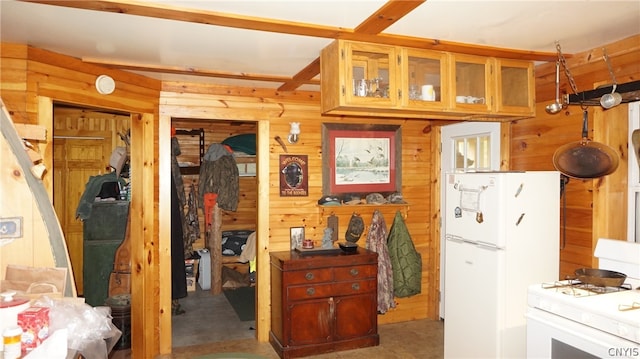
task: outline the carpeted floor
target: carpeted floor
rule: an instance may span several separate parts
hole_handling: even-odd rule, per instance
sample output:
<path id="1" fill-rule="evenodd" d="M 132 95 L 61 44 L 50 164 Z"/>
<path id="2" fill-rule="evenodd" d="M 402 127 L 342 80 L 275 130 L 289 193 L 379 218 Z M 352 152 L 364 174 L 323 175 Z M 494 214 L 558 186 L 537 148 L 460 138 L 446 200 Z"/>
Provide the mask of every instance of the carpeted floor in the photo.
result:
<path id="1" fill-rule="evenodd" d="M 255 320 L 255 308 L 256 304 L 255 297 L 255 287 L 242 287 L 234 289 L 226 289 L 222 291 L 241 321 L 251 321 Z"/>
<path id="2" fill-rule="evenodd" d="M 432 359 L 443 359 L 443 333 L 444 325 L 443 321 L 433 321 L 424 319 L 405 322 L 379 325 L 378 329 L 380 336 L 380 345 L 378 346 L 309 356 L 308 359 Z M 199 345 L 187 347 L 174 348 L 171 355 L 162 356 L 157 359 L 192 359 L 215 353 L 251 353 L 269 359 L 279 359 L 278 355 L 268 342 L 260 343 L 253 339 L 245 339 Z"/>
<path id="3" fill-rule="evenodd" d="M 187 298 L 180 299 L 181 306 L 187 313 L 172 317 L 172 335 L 173 347 L 180 347 L 240 339 L 255 339 L 255 321 L 240 321 L 235 311 L 224 294 L 212 295 L 209 291 L 198 290 L 194 292 L 190 292 Z M 229 352 L 242 352 L 242 350 L 225 350 Z"/>
<path id="4" fill-rule="evenodd" d="M 211 354 L 200 356 L 195 357 L 191 359 L 268 359 L 268 358 L 258 355 L 247 353 L 218 353 L 216 354 Z"/>

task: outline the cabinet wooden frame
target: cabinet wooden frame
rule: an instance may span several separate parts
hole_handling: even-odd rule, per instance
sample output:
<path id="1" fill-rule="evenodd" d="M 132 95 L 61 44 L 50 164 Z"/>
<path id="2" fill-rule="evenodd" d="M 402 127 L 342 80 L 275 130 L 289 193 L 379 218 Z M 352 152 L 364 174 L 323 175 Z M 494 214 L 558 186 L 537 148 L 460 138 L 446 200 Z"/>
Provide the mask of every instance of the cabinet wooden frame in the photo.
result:
<path id="1" fill-rule="evenodd" d="M 451 54 L 451 65 L 450 69 L 451 73 L 450 91 L 452 100 L 451 105 L 454 110 L 469 113 L 487 113 L 491 111 L 493 107 L 494 98 L 492 90 L 495 86 L 492 74 L 492 63 L 490 58 L 470 55 Z M 459 101 L 459 97 L 463 97 L 466 99 L 473 98 L 475 101 Z"/>
<path id="2" fill-rule="evenodd" d="M 321 82 L 322 114 L 329 115 L 407 118 L 482 121 L 511 121 L 535 116 L 535 81 L 532 61 L 514 60 L 404 47 L 357 42 L 346 40 L 336 40 L 321 51 Z M 434 79 L 420 79 L 421 85 L 433 85 L 436 92 L 435 99 L 415 95 L 411 97 L 412 73 L 411 66 L 416 67 L 423 61 L 428 70 L 430 62 L 440 61 L 440 84 L 438 89 L 436 70 L 429 70 Z M 381 68 L 388 72 L 388 91 L 383 91 L 383 96 L 360 96 L 354 78 L 354 71 L 360 76 L 376 76 Z M 456 100 L 456 96 L 467 97 L 464 101 Z M 422 94 L 419 88 L 413 91 Z"/>
<path id="3" fill-rule="evenodd" d="M 400 79 L 399 88 L 400 103 L 403 107 L 430 110 L 445 110 L 451 106 L 451 92 L 449 86 L 451 74 L 449 68 L 449 59 L 448 54 L 444 52 L 404 48 L 400 52 L 400 65 L 398 77 Z M 434 86 L 436 97 L 433 101 L 411 98 L 411 86 L 418 86 L 418 89 L 427 84 Z M 425 72 L 423 68 L 417 68 L 412 62 L 412 58 L 416 62 L 424 61 L 431 62 L 434 67 L 430 73 Z M 417 79 L 420 76 L 424 82 Z M 432 77 L 440 78 L 438 81 Z M 427 80 L 430 76 L 431 80 Z"/>
<path id="4" fill-rule="evenodd" d="M 322 123 L 323 195 L 334 195 L 348 193 L 359 193 L 364 194 L 374 192 L 386 193 L 395 192 L 401 192 L 402 184 L 402 144 L 401 125 L 371 125 Z M 361 168 L 365 173 L 383 177 L 385 182 L 375 182 L 364 177 L 360 181 L 354 168 Z M 349 156 L 344 156 L 341 160 L 338 148 L 344 148 L 349 145 Z M 351 163 L 360 163 L 364 165 L 357 165 L 340 166 L 340 162 L 347 160 Z M 343 167 L 343 178 L 338 178 L 338 167 Z M 372 140 L 376 140 L 380 143 L 376 144 Z M 383 172 L 387 172 L 386 177 Z"/>
<path id="5" fill-rule="evenodd" d="M 393 106 L 397 106 L 397 92 L 396 83 L 391 79 L 395 78 L 397 71 L 396 53 L 394 47 L 353 42 L 348 42 L 340 52 L 341 62 L 346 74 L 341 90 L 345 95 L 347 102 L 356 104 L 360 103 L 384 107 Z M 359 76 L 353 72 L 357 68 L 362 68 L 363 78 L 369 80 L 378 78 L 384 80 L 384 76 L 380 73 L 386 71 L 387 91 L 387 97 L 373 96 L 356 96 L 356 85 L 354 80 L 359 80 Z"/>

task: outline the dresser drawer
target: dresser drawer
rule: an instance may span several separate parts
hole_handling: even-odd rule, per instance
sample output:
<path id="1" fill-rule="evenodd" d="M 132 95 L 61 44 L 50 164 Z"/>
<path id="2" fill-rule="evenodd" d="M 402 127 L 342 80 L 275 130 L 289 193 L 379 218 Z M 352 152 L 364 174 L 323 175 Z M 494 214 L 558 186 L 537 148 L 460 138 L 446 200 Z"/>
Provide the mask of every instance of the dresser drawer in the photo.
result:
<path id="1" fill-rule="evenodd" d="M 286 272 L 284 274 L 284 281 L 285 285 L 298 284 L 316 283 L 329 282 L 333 280 L 333 273 L 331 269 L 324 268 L 322 269 L 314 269 Z"/>
<path id="2" fill-rule="evenodd" d="M 289 300 L 304 300 L 308 299 L 328 297 L 333 296 L 336 294 L 333 284 L 327 283 L 322 284 L 310 285 L 293 286 L 287 287 L 287 295 Z"/>
<path id="3" fill-rule="evenodd" d="M 360 280 L 362 281 L 344 282 L 334 284 L 335 296 L 344 296 L 356 294 L 372 292 L 376 289 L 377 280 Z"/>
<path id="4" fill-rule="evenodd" d="M 373 280 L 363 280 L 361 281 L 356 281 L 336 283 L 330 283 L 311 285 L 293 286 L 287 287 L 287 295 L 290 300 L 300 300 L 316 298 L 344 296 L 349 295 L 371 292 L 375 290 L 377 282 Z"/>
<path id="5" fill-rule="evenodd" d="M 377 265 L 359 265 L 361 266 L 339 267 L 334 268 L 334 276 L 336 281 L 351 280 L 363 279 L 368 278 L 372 278 L 377 276 Z"/>

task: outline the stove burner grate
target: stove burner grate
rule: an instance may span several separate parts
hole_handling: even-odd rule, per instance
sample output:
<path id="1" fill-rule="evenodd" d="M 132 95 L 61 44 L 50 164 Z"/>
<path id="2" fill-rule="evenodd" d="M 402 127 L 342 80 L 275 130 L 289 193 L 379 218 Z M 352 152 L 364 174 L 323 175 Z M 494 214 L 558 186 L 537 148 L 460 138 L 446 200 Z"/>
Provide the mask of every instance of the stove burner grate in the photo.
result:
<path id="1" fill-rule="evenodd" d="M 597 286 L 592 284 L 584 283 L 576 279 L 568 279 L 564 281 L 558 281 L 542 284 L 542 289 L 554 289 L 559 292 L 576 297 L 582 297 L 603 294 L 632 289 L 630 285 L 625 283 L 618 287 L 613 287 Z"/>

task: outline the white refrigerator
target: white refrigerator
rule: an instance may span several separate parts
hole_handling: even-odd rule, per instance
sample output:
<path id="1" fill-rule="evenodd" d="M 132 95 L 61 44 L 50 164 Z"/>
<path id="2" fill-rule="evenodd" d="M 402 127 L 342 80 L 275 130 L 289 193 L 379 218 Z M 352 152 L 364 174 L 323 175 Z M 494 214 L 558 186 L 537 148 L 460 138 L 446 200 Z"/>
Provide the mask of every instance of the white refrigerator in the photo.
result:
<path id="1" fill-rule="evenodd" d="M 559 244 L 560 174 L 555 171 L 538 171 L 534 172 L 507 172 L 451 173 L 445 175 L 445 212 L 444 315 L 444 358 L 524 358 L 526 354 L 526 329 L 527 287 L 531 284 L 553 281 L 559 277 Z"/>

